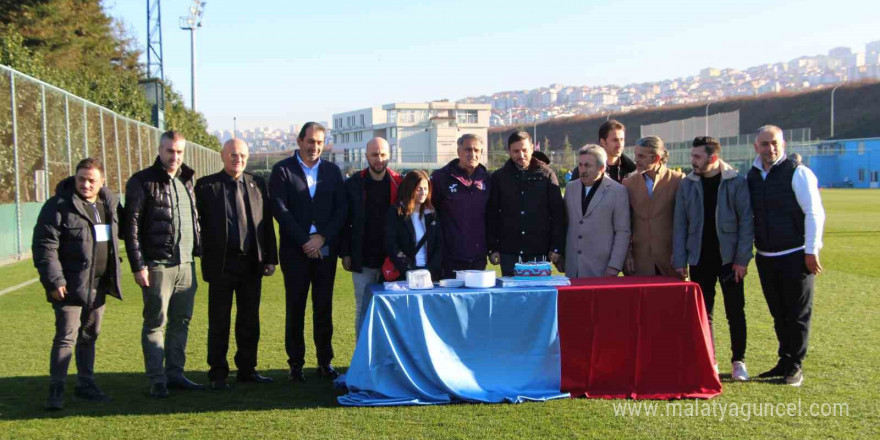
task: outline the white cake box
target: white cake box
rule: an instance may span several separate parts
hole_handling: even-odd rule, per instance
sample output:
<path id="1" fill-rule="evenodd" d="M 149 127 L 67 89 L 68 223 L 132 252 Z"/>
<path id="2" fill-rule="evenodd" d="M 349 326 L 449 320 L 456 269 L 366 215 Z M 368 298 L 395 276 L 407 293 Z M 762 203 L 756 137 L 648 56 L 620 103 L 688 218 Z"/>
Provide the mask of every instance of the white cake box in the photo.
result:
<path id="1" fill-rule="evenodd" d="M 433 288 L 433 284 L 430 272 L 424 269 L 420 269 L 416 270 L 411 270 L 406 273 L 407 283 L 409 289 L 429 289 Z"/>
<path id="2" fill-rule="evenodd" d="M 495 271 L 488 271 L 471 270 L 467 271 L 464 271 L 465 286 L 471 288 L 487 288 L 494 287 L 496 283 L 496 275 Z"/>

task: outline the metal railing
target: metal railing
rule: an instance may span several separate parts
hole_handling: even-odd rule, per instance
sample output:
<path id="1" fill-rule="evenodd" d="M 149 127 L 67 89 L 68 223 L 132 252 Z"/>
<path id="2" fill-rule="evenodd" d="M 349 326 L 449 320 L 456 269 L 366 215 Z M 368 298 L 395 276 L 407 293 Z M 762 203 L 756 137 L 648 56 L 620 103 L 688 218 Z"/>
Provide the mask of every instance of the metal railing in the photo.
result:
<path id="1" fill-rule="evenodd" d="M 128 179 L 132 174 L 151 165 L 156 157 L 161 133 L 156 127 L 126 117 L 44 82 L 4 66 L 0 65 L 0 101 L 9 105 L 0 105 L 0 261 L 23 258 L 29 255 L 33 228 L 42 205 L 54 193 L 56 184 L 72 174 L 77 163 L 85 157 L 97 157 L 103 161 L 105 169 L 105 185 L 118 194 L 122 194 Z M 184 160 L 187 165 L 195 169 L 197 176 L 213 173 L 222 168 L 219 153 L 188 141 Z"/>

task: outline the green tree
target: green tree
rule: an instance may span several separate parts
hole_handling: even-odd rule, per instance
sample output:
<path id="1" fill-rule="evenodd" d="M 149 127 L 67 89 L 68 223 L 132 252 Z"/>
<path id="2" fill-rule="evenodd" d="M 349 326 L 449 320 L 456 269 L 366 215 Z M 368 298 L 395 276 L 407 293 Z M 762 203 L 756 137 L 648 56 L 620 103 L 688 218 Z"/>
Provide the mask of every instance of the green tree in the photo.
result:
<path id="1" fill-rule="evenodd" d="M 487 167 L 490 171 L 501 167 L 506 160 L 506 150 L 502 136 L 500 133 L 495 142 L 491 144 L 489 151 L 487 163 Z"/>
<path id="2" fill-rule="evenodd" d="M 100 0 L 0 0 L 0 63 L 4 64 L 125 116 L 145 122 L 150 122 L 150 107 L 139 85 L 139 80 L 146 77 L 144 67 L 139 61 L 140 52 L 135 39 L 128 35 L 123 25 L 105 13 Z M 219 142 L 208 134 L 204 116 L 185 107 L 181 96 L 169 84 L 166 88 L 166 121 L 169 128 L 180 130 L 189 140 L 219 150 Z"/>
<path id="3" fill-rule="evenodd" d="M 566 133 L 563 144 L 562 160 L 561 167 L 565 169 L 566 172 L 574 167 L 576 162 L 575 153 L 569 139 L 569 137 Z"/>
<path id="4" fill-rule="evenodd" d="M 170 82 L 165 87 L 166 102 L 165 117 L 166 129 L 179 131 L 188 140 L 219 151 L 221 147 L 219 140 L 215 137 L 207 132 L 207 122 L 202 114 L 186 107 L 182 95 L 171 87 Z"/>

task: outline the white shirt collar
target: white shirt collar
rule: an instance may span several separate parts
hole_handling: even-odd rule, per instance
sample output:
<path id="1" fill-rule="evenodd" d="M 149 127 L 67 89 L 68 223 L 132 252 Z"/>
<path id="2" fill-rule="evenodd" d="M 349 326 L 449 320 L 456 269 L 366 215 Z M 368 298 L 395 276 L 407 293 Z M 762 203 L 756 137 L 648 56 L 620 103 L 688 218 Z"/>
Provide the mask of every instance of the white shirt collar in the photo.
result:
<path id="1" fill-rule="evenodd" d="M 753 162 L 753 166 L 758 169 L 762 171 L 766 171 L 764 168 L 760 155 L 758 155 Z M 773 166 L 775 166 L 779 164 L 787 159 L 787 153 L 783 153 L 774 163 Z"/>
<path id="2" fill-rule="evenodd" d="M 320 165 L 321 161 L 321 160 L 320 156 L 318 159 L 312 167 L 307 166 L 301 158 L 299 153 L 298 149 L 295 154 L 295 156 L 301 167 L 311 170 L 316 168 Z"/>

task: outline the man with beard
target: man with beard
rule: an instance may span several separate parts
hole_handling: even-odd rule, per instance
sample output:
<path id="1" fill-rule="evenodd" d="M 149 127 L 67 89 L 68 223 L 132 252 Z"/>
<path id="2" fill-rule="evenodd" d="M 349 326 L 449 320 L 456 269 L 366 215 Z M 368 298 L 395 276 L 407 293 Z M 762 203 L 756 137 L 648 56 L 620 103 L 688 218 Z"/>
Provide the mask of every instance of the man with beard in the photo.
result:
<path id="1" fill-rule="evenodd" d="M 618 183 L 622 183 L 623 179 L 636 171 L 636 163 L 631 159 L 623 154 L 625 142 L 625 126 L 619 121 L 613 119 L 605 122 L 601 125 L 598 133 L 599 145 L 605 150 L 607 157 L 607 162 L 605 168 L 605 174 Z M 579 178 L 579 170 L 576 166 L 572 173 L 571 182 Z"/>
<path id="2" fill-rule="evenodd" d="M 348 200 L 348 210 L 347 219 L 341 234 L 341 248 L 340 253 L 343 269 L 351 272 L 355 301 L 355 327 L 356 341 L 359 335 L 365 309 L 364 298 L 364 290 L 368 284 L 379 282 L 382 278 L 381 267 L 385 259 L 385 221 L 387 212 L 390 206 L 396 203 L 397 191 L 402 179 L 400 175 L 388 167 L 390 152 L 389 143 L 379 136 L 370 140 L 366 146 L 367 168 L 355 173 L 345 181 L 345 188 Z"/>
<path id="3" fill-rule="evenodd" d="M 556 174 L 547 164 L 532 157 L 533 147 L 530 135 L 524 131 L 516 131 L 508 139 L 509 160 L 491 175 L 489 201 L 486 209 L 487 225 L 487 240 L 492 264 L 500 264 L 503 276 L 513 276 L 515 264 L 519 261 L 528 262 L 548 259 L 559 266 L 565 243 L 565 209 Z"/>
<path id="4" fill-rule="evenodd" d="M 638 174 L 632 174 L 624 180 L 623 185 L 627 188 L 632 214 L 632 239 L 631 252 L 625 264 L 625 274 L 630 275 L 646 276 L 659 275 L 671 277 L 681 277 L 671 266 L 672 254 L 672 233 L 676 191 L 685 174 L 670 170 L 663 164 L 662 159 L 665 154 L 665 145 L 658 136 L 649 136 L 637 140 L 635 149 L 637 166 L 646 170 Z"/>
<path id="5" fill-rule="evenodd" d="M 454 278 L 456 270 L 484 270 L 486 266 L 486 206 L 489 196 L 489 173 L 480 162 L 484 146 L 483 139 L 473 134 L 464 134 L 457 141 L 457 149 L 458 157 L 433 173 L 431 177 L 433 187 L 432 196 L 432 204 L 437 211 L 443 234 L 444 251 L 443 258 L 443 278 Z"/>
<path id="6" fill-rule="evenodd" d="M 127 254 L 136 283 L 142 288 L 144 300 L 142 342 L 146 373 L 151 382 L 150 396 L 156 398 L 167 398 L 169 387 L 185 390 L 202 390 L 205 386 L 193 382 L 184 376 L 188 330 L 192 315 L 197 285 L 194 262 L 200 251 L 200 240 L 193 185 L 194 170 L 183 164 L 186 140 L 179 132 L 167 131 L 160 138 L 158 157 L 152 166 L 132 175 L 126 186 L 125 199 L 125 233 Z"/>
<path id="7" fill-rule="evenodd" d="M 100 160 L 87 158 L 77 163 L 75 175 L 65 179 L 58 184 L 55 195 L 44 204 L 34 228 L 32 249 L 34 265 L 38 270 L 46 295 L 55 312 L 55 334 L 50 355 L 50 390 L 45 409 L 58 410 L 63 409 L 65 381 L 71 357 L 75 353 L 77 372 L 76 397 L 87 401 L 106 402 L 111 399 L 96 385 L 94 378 L 95 344 L 100 332 L 107 294 L 121 299 L 121 275 L 119 254 L 118 224 L 121 207 L 113 191 L 104 187 L 104 171 Z"/>
<path id="8" fill-rule="evenodd" d="M 693 170 L 681 183 L 676 195 L 673 241 L 673 266 L 682 278 L 687 277 L 689 265 L 691 281 L 700 284 L 714 342 L 714 332 L 712 327 L 716 282 L 720 281 L 731 341 L 732 361 L 731 379 L 739 381 L 749 380 L 744 360 L 746 345 L 746 322 L 744 308 L 744 280 L 749 262 L 752 258 L 753 222 L 748 186 L 744 177 L 740 176 L 735 169 L 720 159 L 721 145 L 717 139 L 709 137 L 696 137 L 692 143 L 691 161 Z"/>

